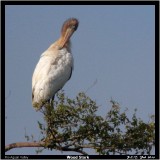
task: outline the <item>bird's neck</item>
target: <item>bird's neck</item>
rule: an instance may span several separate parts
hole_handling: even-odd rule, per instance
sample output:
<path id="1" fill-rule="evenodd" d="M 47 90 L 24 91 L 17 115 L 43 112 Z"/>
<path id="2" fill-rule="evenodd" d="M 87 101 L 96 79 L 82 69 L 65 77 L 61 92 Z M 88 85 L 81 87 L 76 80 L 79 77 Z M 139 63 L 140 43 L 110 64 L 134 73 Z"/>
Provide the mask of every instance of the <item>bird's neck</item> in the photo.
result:
<path id="1" fill-rule="evenodd" d="M 61 37 L 57 42 L 57 44 L 56 44 L 60 50 L 61 49 L 66 48 L 68 50 L 70 50 L 71 44 L 70 40 L 67 41 L 64 45 L 63 47 L 62 45 L 63 39 Z"/>
<path id="2" fill-rule="evenodd" d="M 56 49 L 60 50 L 64 48 L 65 48 L 69 51 L 67 52 L 71 52 L 71 41 L 69 40 L 68 39 L 67 44 L 66 42 L 64 46 L 60 45 L 63 43 L 61 43 L 61 39 L 60 39 L 58 40 L 54 43 L 47 49 L 51 50 Z"/>

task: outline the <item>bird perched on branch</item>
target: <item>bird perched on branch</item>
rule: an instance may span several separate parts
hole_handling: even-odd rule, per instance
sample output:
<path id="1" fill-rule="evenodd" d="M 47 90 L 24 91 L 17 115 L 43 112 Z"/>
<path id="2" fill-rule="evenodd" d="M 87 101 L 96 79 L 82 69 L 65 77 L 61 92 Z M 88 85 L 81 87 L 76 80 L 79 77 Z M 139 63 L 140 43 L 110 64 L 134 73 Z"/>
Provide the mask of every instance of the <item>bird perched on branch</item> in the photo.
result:
<path id="1" fill-rule="evenodd" d="M 59 39 L 54 43 L 43 53 L 42 54 L 38 63 L 34 71 L 32 79 L 32 103 L 33 107 L 37 110 L 41 109 L 44 104 L 48 101 L 54 98 L 54 96 L 64 85 L 70 78 L 72 73 L 73 67 L 73 58 L 71 52 L 70 39 L 72 35 L 77 29 L 79 24 L 78 20 L 74 18 L 69 18 L 71 19 L 66 20 L 63 25 L 61 31 L 61 35 Z"/>

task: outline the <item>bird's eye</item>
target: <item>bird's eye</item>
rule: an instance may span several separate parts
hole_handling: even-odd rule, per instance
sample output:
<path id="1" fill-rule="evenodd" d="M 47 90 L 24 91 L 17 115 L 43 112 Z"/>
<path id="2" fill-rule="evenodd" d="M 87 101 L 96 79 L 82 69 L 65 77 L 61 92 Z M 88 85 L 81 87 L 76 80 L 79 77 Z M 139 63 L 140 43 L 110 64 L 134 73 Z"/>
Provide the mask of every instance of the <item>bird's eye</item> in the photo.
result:
<path id="1" fill-rule="evenodd" d="M 69 26 L 73 29 L 75 29 L 75 25 L 73 25 Z"/>
<path id="2" fill-rule="evenodd" d="M 75 30 L 77 29 L 77 26 L 76 25 L 72 25 L 71 28 Z"/>

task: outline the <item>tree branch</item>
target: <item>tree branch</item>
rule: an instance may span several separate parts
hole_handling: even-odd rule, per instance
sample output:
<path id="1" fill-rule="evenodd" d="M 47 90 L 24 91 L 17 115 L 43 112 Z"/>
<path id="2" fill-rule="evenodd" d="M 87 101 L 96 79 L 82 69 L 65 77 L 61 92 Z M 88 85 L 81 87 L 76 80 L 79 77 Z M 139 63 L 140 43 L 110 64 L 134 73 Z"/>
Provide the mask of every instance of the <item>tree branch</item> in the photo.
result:
<path id="1" fill-rule="evenodd" d="M 5 152 L 9 151 L 11 149 L 15 148 L 28 147 L 44 147 L 45 146 L 45 142 L 39 141 L 41 142 L 18 142 L 10 144 L 5 146 Z"/>
<path id="2" fill-rule="evenodd" d="M 5 152 L 9 151 L 10 150 L 15 148 L 30 147 L 45 147 L 45 142 L 39 141 L 41 142 L 18 142 L 10 144 L 5 146 Z M 84 155 L 89 155 L 87 153 L 81 150 L 81 147 L 71 148 L 67 148 L 70 146 L 66 146 L 64 147 L 60 147 L 59 150 L 64 151 L 74 151 L 80 153 Z"/>

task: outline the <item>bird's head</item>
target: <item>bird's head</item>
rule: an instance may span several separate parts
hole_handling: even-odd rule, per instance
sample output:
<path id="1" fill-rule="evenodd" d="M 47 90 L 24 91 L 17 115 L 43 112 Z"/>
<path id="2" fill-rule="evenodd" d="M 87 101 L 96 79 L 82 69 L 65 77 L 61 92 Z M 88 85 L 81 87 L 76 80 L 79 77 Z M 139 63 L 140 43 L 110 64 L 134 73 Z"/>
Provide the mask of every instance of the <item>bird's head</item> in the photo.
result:
<path id="1" fill-rule="evenodd" d="M 62 49 L 66 44 L 67 43 L 68 43 L 70 38 L 74 32 L 75 31 L 77 30 L 79 23 L 77 19 L 75 18 L 71 18 L 67 20 L 66 20 L 63 25 L 61 31 L 61 44 L 60 45 Z"/>

